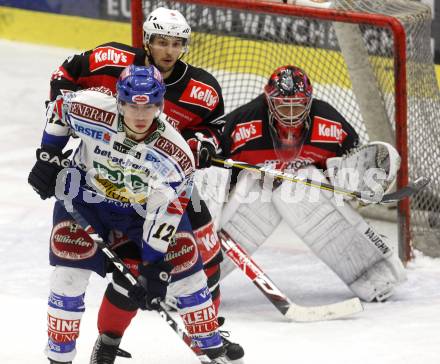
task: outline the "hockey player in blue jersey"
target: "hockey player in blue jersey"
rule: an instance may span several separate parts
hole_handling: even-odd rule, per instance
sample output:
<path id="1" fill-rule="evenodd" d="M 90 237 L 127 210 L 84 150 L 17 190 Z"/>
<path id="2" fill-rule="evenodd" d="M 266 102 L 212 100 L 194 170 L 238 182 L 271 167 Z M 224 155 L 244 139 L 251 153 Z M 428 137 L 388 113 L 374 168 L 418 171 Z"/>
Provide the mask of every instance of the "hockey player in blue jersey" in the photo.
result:
<path id="1" fill-rule="evenodd" d="M 228 363 L 219 333 L 216 312 L 211 299 L 200 257 L 185 210 L 192 191 L 194 161 L 190 148 L 182 137 L 161 115 L 165 87 L 160 72 L 153 66 L 146 67 L 131 65 L 123 71 L 117 83 L 117 98 L 107 88 L 93 88 L 71 93 L 49 103 L 46 124 L 41 145 L 37 150 L 37 160 L 27 180 L 43 200 L 61 192 L 69 199 L 65 205 L 58 201 L 54 205 L 53 226 L 50 241 L 50 264 L 55 266 L 50 279 L 50 294 L 48 304 L 48 343 L 46 351 L 50 363 L 72 363 L 76 353 L 75 344 L 80 331 L 80 321 L 85 309 L 84 298 L 90 275 L 94 271 L 104 277 L 108 269 L 105 257 L 87 233 L 77 224 L 68 211 L 71 203 L 100 236 L 108 236 L 111 230 L 116 229 L 129 237 L 132 243 L 116 248 L 134 274 L 143 276 L 147 283 L 144 290 L 133 289 L 118 272 L 113 272 L 113 281 L 106 290 L 118 292 L 117 299 L 125 300 L 124 305 L 132 310 L 111 313 L 114 332 L 101 332 L 95 344 L 90 362 L 94 364 L 109 364 L 114 363 L 123 333 L 139 308 L 156 309 L 159 299 L 163 299 L 168 289 L 178 298 L 179 312 L 192 339 L 215 363 Z M 70 152 L 62 151 L 73 134 L 81 140 L 70 163 L 68 159 Z M 67 179 L 57 178 L 60 172 L 66 173 L 65 166 L 69 166 Z M 125 315 L 121 321 L 119 315 Z"/>

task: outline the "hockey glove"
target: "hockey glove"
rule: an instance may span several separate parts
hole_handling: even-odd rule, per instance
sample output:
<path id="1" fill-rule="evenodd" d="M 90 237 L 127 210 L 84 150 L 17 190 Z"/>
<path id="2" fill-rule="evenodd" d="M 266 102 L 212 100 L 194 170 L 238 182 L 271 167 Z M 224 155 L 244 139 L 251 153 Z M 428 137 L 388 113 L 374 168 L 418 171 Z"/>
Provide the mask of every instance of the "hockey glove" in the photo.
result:
<path id="1" fill-rule="evenodd" d="M 30 173 L 28 178 L 28 182 L 43 200 L 54 196 L 55 192 L 56 180 L 59 172 L 63 169 L 69 167 L 70 161 L 68 158 L 73 150 L 69 150 L 64 153 L 55 147 L 44 146 L 37 149 L 36 154 L 37 160 Z"/>
<path id="2" fill-rule="evenodd" d="M 195 167 L 198 169 L 209 168 L 212 164 L 212 158 L 217 154 L 217 150 L 215 141 L 211 138 L 206 137 L 201 133 L 196 133 L 194 137 L 187 140 L 187 142 L 191 149 L 193 153 L 195 162 Z"/>
<path id="3" fill-rule="evenodd" d="M 164 261 L 160 261 L 155 263 L 151 263 L 147 265 L 139 264 L 138 269 L 140 275 L 138 278 L 139 285 L 133 286 L 129 289 L 128 294 L 129 298 L 143 310 L 157 310 L 160 306 L 160 301 L 165 299 L 167 288 L 171 278 L 170 273 L 172 269 L 172 265 Z"/>

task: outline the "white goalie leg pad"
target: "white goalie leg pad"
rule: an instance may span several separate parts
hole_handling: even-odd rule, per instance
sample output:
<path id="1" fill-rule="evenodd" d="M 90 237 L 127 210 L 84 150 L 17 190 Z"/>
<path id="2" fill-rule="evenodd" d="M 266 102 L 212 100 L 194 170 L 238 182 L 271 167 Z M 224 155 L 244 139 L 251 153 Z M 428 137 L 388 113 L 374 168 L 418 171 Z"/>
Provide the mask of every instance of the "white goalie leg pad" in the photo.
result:
<path id="1" fill-rule="evenodd" d="M 281 217 L 271 202 L 272 196 L 272 180 L 267 179 L 263 185 L 258 175 L 245 171 L 240 174 L 237 184 L 229 197 L 229 199 L 222 212 L 222 218 L 219 226 L 232 237 L 231 238 L 235 241 L 250 254 L 256 251 L 259 246 L 263 244 L 281 222 Z M 232 271 L 235 267 L 234 263 L 228 259 L 224 259 L 221 265 L 221 277 L 223 278 Z"/>
<path id="2" fill-rule="evenodd" d="M 45 351 L 48 358 L 61 362 L 72 362 L 76 354 L 75 346 L 77 337 L 79 336 L 80 322 L 85 309 L 84 302 L 84 297 L 91 273 L 90 270 L 57 266 L 51 274 L 50 286 L 51 290 L 48 302 L 48 343 Z"/>
<path id="3" fill-rule="evenodd" d="M 335 198 L 331 192 L 286 181 L 273 194 L 274 206 L 296 234 L 301 237 L 305 244 L 344 281 L 355 294 L 364 301 L 380 300 L 391 295 L 394 287 L 405 280 L 405 272 L 402 265 L 396 255 L 381 236 L 370 226 L 363 219 L 352 207 Z M 309 178 L 325 180 L 324 175 L 314 167 L 308 168 Z"/>
<path id="4" fill-rule="evenodd" d="M 372 193 L 379 198 L 385 193 L 390 191 L 396 178 L 400 165 L 400 157 L 396 149 L 390 144 L 383 142 L 373 142 L 355 149 L 349 153 L 341 157 L 336 157 L 327 159 L 326 164 L 329 178 L 334 185 L 351 190 L 360 191 L 364 191 Z M 364 199 L 364 203 L 370 203 L 372 202 Z"/>
<path id="5" fill-rule="evenodd" d="M 204 200 L 209 210 L 216 229 L 218 229 L 221 217 L 222 208 L 227 198 L 230 186 L 230 177 L 231 171 L 223 168 L 215 167 L 214 167 L 197 170 L 194 175 L 194 183 L 197 188 L 198 194 L 199 197 Z M 195 209 L 198 201 L 194 201 L 195 195 L 192 199 Z"/>

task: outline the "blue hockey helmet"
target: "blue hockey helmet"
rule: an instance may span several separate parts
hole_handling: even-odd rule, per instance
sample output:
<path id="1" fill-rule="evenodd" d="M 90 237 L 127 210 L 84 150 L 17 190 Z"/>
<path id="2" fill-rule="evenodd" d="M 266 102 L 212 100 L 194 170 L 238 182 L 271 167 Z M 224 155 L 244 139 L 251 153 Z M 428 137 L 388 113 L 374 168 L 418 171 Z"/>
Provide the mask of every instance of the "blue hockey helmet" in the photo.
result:
<path id="1" fill-rule="evenodd" d="M 158 69 L 151 65 L 147 67 L 143 66 L 130 65 L 123 70 L 116 84 L 117 98 L 119 103 L 120 101 L 133 104 L 153 104 L 162 105 L 163 103 L 165 91 L 165 86 L 162 75 Z"/>

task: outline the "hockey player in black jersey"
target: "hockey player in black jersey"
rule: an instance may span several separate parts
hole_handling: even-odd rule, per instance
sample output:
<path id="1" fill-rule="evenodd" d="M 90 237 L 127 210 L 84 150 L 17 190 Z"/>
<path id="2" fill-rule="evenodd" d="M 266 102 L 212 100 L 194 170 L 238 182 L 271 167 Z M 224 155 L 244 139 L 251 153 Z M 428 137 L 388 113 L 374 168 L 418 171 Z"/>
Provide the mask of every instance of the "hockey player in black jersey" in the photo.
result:
<path id="1" fill-rule="evenodd" d="M 86 52 L 70 57 L 53 73 L 51 81 L 51 99 L 70 91 L 96 86 L 105 86 L 114 91 L 116 81 L 123 68 L 130 64 L 140 65 L 153 64 L 161 71 L 166 87 L 164 110 L 168 121 L 181 132 L 193 151 L 197 168 L 210 167 L 210 157 L 218 151 L 220 125 L 212 122 L 224 114 L 224 105 L 221 89 L 215 78 L 205 70 L 190 65 L 180 60 L 189 47 L 191 29 L 180 12 L 160 7 L 149 14 L 143 26 L 144 32 L 144 50 L 115 42 L 106 43 Z M 187 211 L 203 262 L 214 304 L 218 310 L 220 299 L 219 281 L 220 275 L 219 265 L 222 259 L 220 244 L 208 209 L 203 201 L 198 198 L 196 189 L 193 193 L 193 200 L 197 201 L 188 205 Z M 108 313 L 124 307 L 118 307 L 118 292 L 106 292 L 99 314 L 98 322 L 99 332 L 112 331 L 112 322 Z M 223 338 L 228 357 L 234 360 L 239 359 L 245 354 L 240 345 L 232 343 Z M 120 245 L 128 239 L 115 230 L 112 238 L 115 244 Z"/>
<path id="2" fill-rule="evenodd" d="M 289 172 L 296 176 L 326 181 L 325 170 L 333 184 L 353 190 L 369 190 L 385 192 L 395 179 L 400 163 L 400 158 L 393 146 L 382 142 L 372 142 L 360 147 L 357 133 L 341 114 L 326 102 L 314 98 L 312 85 L 306 73 L 297 67 L 290 65 L 278 68 L 274 71 L 260 96 L 223 117 L 225 124 L 222 140 L 223 157 Z M 358 297 L 366 301 L 382 301 L 391 296 L 395 287 L 405 280 L 405 272 L 397 255 L 389 246 L 387 240 L 366 223 L 359 213 L 339 195 L 304 185 L 285 181 L 279 185 L 259 181 L 254 173 L 242 173 L 233 175 L 233 189 L 222 211 L 220 227 L 250 253 L 254 252 L 271 234 L 283 219 L 311 250 L 335 272 Z M 227 274 L 234 266 L 226 261 L 222 265 L 222 275 Z M 378 179 L 373 181 L 368 179 L 371 172 L 377 173 Z"/>

